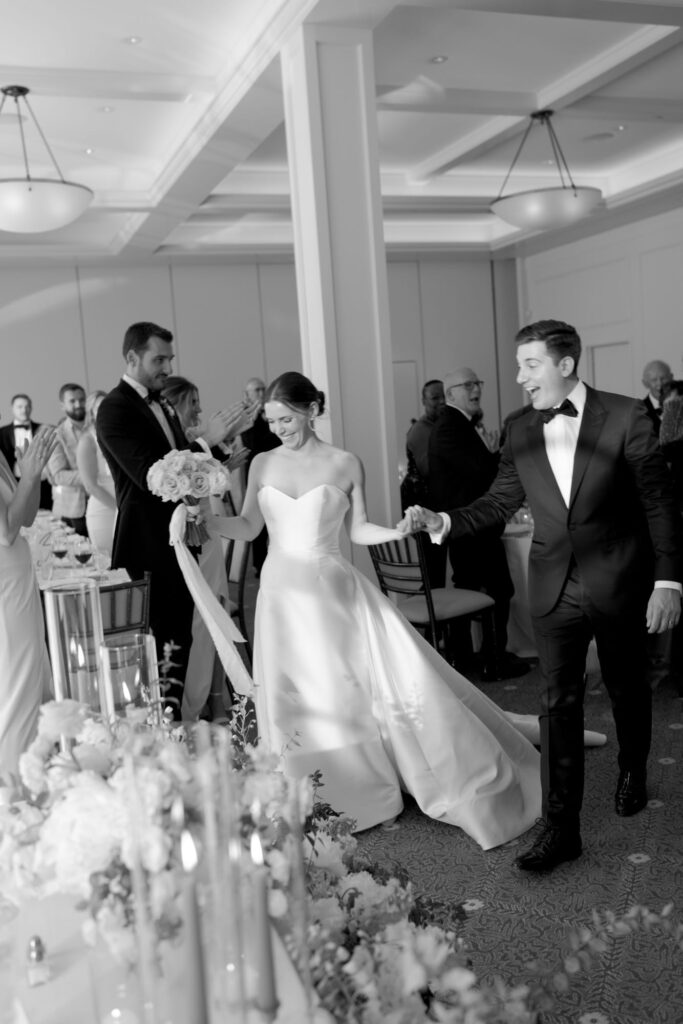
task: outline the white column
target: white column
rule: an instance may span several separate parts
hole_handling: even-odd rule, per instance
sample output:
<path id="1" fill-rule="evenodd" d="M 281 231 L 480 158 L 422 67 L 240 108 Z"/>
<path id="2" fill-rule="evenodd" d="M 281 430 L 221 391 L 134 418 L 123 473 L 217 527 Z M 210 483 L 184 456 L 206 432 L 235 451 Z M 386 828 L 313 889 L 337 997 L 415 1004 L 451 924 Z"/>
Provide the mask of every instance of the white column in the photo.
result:
<path id="1" fill-rule="evenodd" d="M 365 465 L 369 520 L 392 526 L 400 515 L 388 300 L 379 172 L 371 32 L 307 25 L 299 29 L 281 53 L 303 363 L 304 371 L 325 393 L 329 404 L 329 419 L 320 424 L 321 433 L 334 444 L 357 453 Z M 358 561 L 366 569 L 369 562 L 366 556 Z"/>

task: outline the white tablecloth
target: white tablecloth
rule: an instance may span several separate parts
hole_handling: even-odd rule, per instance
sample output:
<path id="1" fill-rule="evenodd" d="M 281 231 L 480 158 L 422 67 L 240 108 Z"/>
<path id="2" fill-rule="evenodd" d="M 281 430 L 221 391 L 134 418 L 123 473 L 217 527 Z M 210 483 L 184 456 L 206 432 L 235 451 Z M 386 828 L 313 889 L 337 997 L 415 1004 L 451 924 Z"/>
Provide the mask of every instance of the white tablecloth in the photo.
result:
<path id="1" fill-rule="evenodd" d="M 14 919 L 0 912 L 0 1024 L 98 1024 L 88 954 L 81 935 L 82 914 L 74 909 L 75 898 L 56 896 L 45 900 L 29 902 Z M 273 931 L 277 988 L 280 1005 L 275 1024 L 304 1024 L 309 1018 L 304 991 L 298 976 L 277 934 Z M 163 1005 L 158 1024 L 198 1024 L 194 1007 L 189 1005 L 183 980 L 183 965 L 186 961 L 186 954 L 181 945 L 171 950 L 163 980 Z M 33 988 L 28 985 L 26 975 L 26 951 L 32 935 L 40 935 L 45 945 L 52 974 L 49 982 Z M 317 1024 L 331 1019 L 317 1008 L 313 1018 Z M 261 1015 L 249 1013 L 248 1024 L 261 1024 Z M 112 974 L 118 970 L 112 961 Z M 107 1024 L 115 1024 L 107 1018 Z"/>

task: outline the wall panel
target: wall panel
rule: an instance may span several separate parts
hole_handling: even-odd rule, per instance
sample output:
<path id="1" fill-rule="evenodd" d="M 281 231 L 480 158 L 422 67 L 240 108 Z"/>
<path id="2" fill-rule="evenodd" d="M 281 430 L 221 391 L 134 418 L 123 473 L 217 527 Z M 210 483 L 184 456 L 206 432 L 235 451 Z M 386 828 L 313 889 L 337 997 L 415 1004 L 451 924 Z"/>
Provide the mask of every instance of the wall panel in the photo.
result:
<path id="1" fill-rule="evenodd" d="M 261 371 L 252 369 L 255 352 L 259 357 L 262 350 L 262 337 L 257 268 L 253 265 L 230 265 L 226 266 L 179 266 L 172 269 L 180 372 L 195 382 L 199 388 L 205 419 L 219 409 L 231 404 L 242 398 L 245 380 Z"/>
<path id="2" fill-rule="evenodd" d="M 449 371 L 464 366 L 471 367 L 485 383 L 482 403 L 487 424 L 496 430 L 499 424 L 499 400 L 494 321 L 490 267 L 488 261 L 456 261 L 452 263 L 426 262 L 420 264 L 421 302 L 426 371 L 431 376 L 441 378 Z"/>
<path id="3" fill-rule="evenodd" d="M 123 337 L 127 328 L 134 322 L 151 321 L 176 333 L 174 320 L 169 267 L 140 266 L 121 268 L 84 268 L 79 271 L 79 288 L 90 390 L 98 387 L 108 391 L 118 382 L 125 368 L 122 352 Z"/>
<path id="4" fill-rule="evenodd" d="M 88 387 L 79 308 L 76 276 L 73 268 L 31 270 L 4 270 L 0 275 L 0 355 L 2 368 L 0 398 L 0 412 L 4 423 L 8 422 L 11 414 L 10 400 L 13 393 L 26 392 L 33 398 L 34 416 L 40 422 L 56 422 L 61 414 L 58 398 L 60 384 L 73 380 Z"/>
<path id="5" fill-rule="evenodd" d="M 616 344 L 622 345 L 619 365 L 608 371 L 612 353 L 587 352 L 586 367 L 596 360 L 603 378 L 610 378 L 613 386 L 635 396 L 643 395 L 641 379 L 643 366 L 652 359 L 662 359 L 670 364 L 676 376 L 682 376 L 683 325 L 683 211 L 676 210 L 533 256 L 521 261 L 519 269 L 527 321 L 553 315 L 568 320 L 577 326 L 587 349 Z"/>
<path id="6" fill-rule="evenodd" d="M 263 264 L 258 266 L 263 339 L 262 364 L 249 375 L 261 375 L 268 382 L 287 370 L 302 370 L 302 364 L 296 283 L 294 264 Z"/>

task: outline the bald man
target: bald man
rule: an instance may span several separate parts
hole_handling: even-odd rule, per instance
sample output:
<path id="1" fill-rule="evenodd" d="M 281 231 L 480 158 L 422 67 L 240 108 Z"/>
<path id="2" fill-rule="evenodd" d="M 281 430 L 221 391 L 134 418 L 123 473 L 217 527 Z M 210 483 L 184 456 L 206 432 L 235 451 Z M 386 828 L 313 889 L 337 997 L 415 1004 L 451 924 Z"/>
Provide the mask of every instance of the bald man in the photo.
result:
<path id="1" fill-rule="evenodd" d="M 642 383 L 648 392 L 643 401 L 647 413 L 654 425 L 657 435 L 659 435 L 661 422 L 663 402 L 673 382 L 672 371 L 666 362 L 659 360 L 654 360 L 647 363 L 643 371 Z"/>
<path id="2" fill-rule="evenodd" d="M 490 449 L 477 429 L 483 414 L 481 403 L 483 383 L 472 369 L 463 367 L 450 372 L 444 379 L 445 406 L 434 423 L 429 440 L 429 493 L 433 508 L 453 508 L 467 505 L 486 492 L 497 474 L 499 453 Z M 497 526 L 476 536 L 449 541 L 449 552 L 453 582 L 456 587 L 486 591 L 496 602 L 495 616 L 496 630 L 495 668 L 485 673 L 485 678 L 507 678 L 520 676 L 529 671 L 529 663 L 506 651 L 510 599 L 514 592 L 501 535 L 502 528 Z M 468 661 L 472 655 L 469 627 L 464 627 L 455 634 L 455 650 L 464 669 L 469 669 Z"/>

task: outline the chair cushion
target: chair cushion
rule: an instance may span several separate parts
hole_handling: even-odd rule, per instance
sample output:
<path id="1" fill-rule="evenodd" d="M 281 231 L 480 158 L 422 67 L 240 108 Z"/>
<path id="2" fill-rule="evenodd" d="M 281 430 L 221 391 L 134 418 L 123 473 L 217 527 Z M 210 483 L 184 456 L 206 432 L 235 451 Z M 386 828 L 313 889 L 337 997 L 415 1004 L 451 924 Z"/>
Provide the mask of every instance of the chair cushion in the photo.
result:
<path id="1" fill-rule="evenodd" d="M 466 615 L 472 615 L 494 606 L 495 602 L 490 596 L 479 591 L 460 589 L 436 588 L 431 591 L 434 607 L 435 617 L 438 622 L 443 622 Z M 423 594 L 398 600 L 397 606 L 410 622 L 425 625 L 429 623 L 429 616 L 426 601 Z"/>

